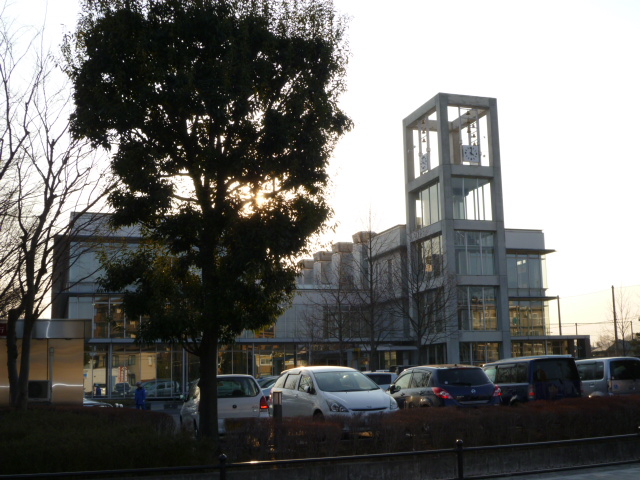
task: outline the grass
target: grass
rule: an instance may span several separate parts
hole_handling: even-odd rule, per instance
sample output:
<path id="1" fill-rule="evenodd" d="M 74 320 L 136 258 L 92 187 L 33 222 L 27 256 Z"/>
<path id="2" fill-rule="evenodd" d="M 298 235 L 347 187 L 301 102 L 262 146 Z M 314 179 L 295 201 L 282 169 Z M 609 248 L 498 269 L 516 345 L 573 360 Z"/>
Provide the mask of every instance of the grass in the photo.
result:
<path id="1" fill-rule="evenodd" d="M 481 446 L 580 438 L 636 433 L 640 424 L 640 396 L 565 400 L 557 402 L 537 402 L 511 407 L 461 408 L 434 408 L 405 410 L 384 417 L 369 428 L 365 435 L 344 435 L 342 425 L 326 422 L 320 424 L 300 419 L 284 419 L 276 429 L 273 420 L 258 422 L 238 422 L 233 431 L 224 437 L 221 447 L 231 462 L 292 458 L 300 458 L 312 451 L 314 457 L 453 448 L 456 439 L 463 439 L 465 446 Z M 104 408 L 38 407 L 26 411 L 0 410 L 0 474 L 43 473 L 217 464 L 218 456 L 211 443 L 197 441 L 187 432 L 177 430 L 172 417 L 162 412 Z"/>

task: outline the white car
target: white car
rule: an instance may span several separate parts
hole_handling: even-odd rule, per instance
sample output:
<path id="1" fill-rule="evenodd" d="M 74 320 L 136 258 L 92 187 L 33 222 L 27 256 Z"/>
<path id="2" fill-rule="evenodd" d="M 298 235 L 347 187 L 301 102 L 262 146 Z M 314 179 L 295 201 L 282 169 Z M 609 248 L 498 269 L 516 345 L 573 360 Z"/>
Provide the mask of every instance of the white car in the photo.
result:
<path id="1" fill-rule="evenodd" d="M 259 418 L 269 418 L 268 403 L 254 377 L 247 375 L 233 374 L 231 375 L 217 375 L 218 389 L 218 428 L 220 433 L 225 433 L 229 430 L 228 425 L 229 421 L 234 419 Z M 180 425 L 188 429 L 193 429 L 197 435 L 199 428 L 199 408 L 200 394 L 199 383 L 196 379 L 192 384 L 189 392 L 180 410 Z"/>
<path id="2" fill-rule="evenodd" d="M 283 417 L 308 417 L 317 420 L 327 419 L 345 421 L 352 417 L 365 417 L 375 414 L 382 414 L 397 411 L 398 406 L 395 400 L 381 389 L 375 382 L 360 372 L 352 368 L 332 366 L 313 366 L 296 368 L 284 371 L 271 390 L 271 408 L 278 395 L 281 397 L 281 411 Z"/>

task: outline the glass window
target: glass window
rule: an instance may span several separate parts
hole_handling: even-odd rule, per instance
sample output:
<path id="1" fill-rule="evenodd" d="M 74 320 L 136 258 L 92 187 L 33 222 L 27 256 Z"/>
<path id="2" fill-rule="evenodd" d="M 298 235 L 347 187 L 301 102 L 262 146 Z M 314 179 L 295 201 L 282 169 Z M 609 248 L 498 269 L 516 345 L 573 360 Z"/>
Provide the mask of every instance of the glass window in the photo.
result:
<path id="1" fill-rule="evenodd" d="M 581 381 L 585 381 L 594 380 L 599 380 L 603 378 L 604 374 L 604 361 L 597 361 L 595 362 L 581 363 L 577 363 L 577 367 Z"/>
<path id="2" fill-rule="evenodd" d="M 513 336 L 538 335 L 545 335 L 547 320 L 548 316 L 546 312 L 548 307 L 545 302 L 541 301 L 527 300 L 510 300 L 509 305 L 511 332 Z"/>
<path id="3" fill-rule="evenodd" d="M 496 287 L 466 286 L 468 287 L 458 287 L 458 308 L 459 330 L 497 330 L 497 322 Z"/>
<path id="4" fill-rule="evenodd" d="M 395 385 L 403 389 L 409 388 L 409 386 L 411 382 L 411 372 L 408 372 L 402 375 L 396 380 Z"/>
<path id="5" fill-rule="evenodd" d="M 510 291 L 510 295 L 531 296 L 543 296 L 545 288 L 544 256 L 537 254 L 509 254 L 507 257 L 507 266 L 508 284 Z"/>
<path id="6" fill-rule="evenodd" d="M 124 320 L 124 312 L 122 306 L 122 304 L 118 302 L 121 299 L 111 299 L 109 309 L 110 337 L 113 338 L 124 338 L 125 333 Z"/>
<path id="7" fill-rule="evenodd" d="M 72 242 L 70 248 L 71 254 L 75 257 L 70 261 L 69 270 L 69 281 L 71 285 L 79 282 L 95 282 L 100 273 L 100 264 L 97 251 L 87 249 L 87 243 L 82 243 Z"/>
<path id="8" fill-rule="evenodd" d="M 108 338 L 109 332 L 108 326 L 109 322 L 109 308 L 108 297 L 103 299 L 96 299 L 94 306 L 94 314 L 93 331 L 92 338 Z"/>
<path id="9" fill-rule="evenodd" d="M 423 388 L 428 387 L 431 374 L 430 372 L 422 372 L 416 371 L 413 375 L 413 382 L 412 386 L 416 388 Z"/>
<path id="10" fill-rule="evenodd" d="M 435 276 L 439 276 L 442 272 L 443 255 L 442 248 L 442 239 L 441 234 L 424 240 L 418 244 L 420 259 L 420 265 L 426 273 Z"/>
<path id="11" fill-rule="evenodd" d="M 490 180 L 485 178 L 465 177 L 452 177 L 453 203 L 453 207 L 454 219 L 479 220 L 483 221 L 492 220 L 491 187 Z"/>
<path id="12" fill-rule="evenodd" d="M 286 379 L 284 387 L 286 389 L 292 390 L 296 390 L 297 389 L 298 381 L 300 377 L 300 374 L 289 374 L 287 378 Z"/>
<path id="13" fill-rule="evenodd" d="M 436 183 L 428 187 L 418 193 L 418 199 L 416 205 L 416 228 L 420 228 L 437 222 L 441 220 L 441 210 L 439 188 L 439 183 Z"/>
<path id="14" fill-rule="evenodd" d="M 303 392 L 306 392 L 311 390 L 313 386 L 313 383 L 310 376 L 308 375 L 302 375 L 300 381 L 300 383 L 298 389 L 299 390 Z"/>
<path id="15" fill-rule="evenodd" d="M 508 289 L 517 289 L 518 285 L 516 257 L 515 255 L 507 255 L 507 265 Z"/>
<path id="16" fill-rule="evenodd" d="M 455 231 L 454 241 L 456 253 L 456 273 L 462 275 L 491 275 L 495 274 L 494 242 L 494 232 L 466 231 Z"/>
<path id="17" fill-rule="evenodd" d="M 611 362 L 610 367 L 610 372 L 612 379 L 623 380 L 636 380 L 640 379 L 640 362 L 633 359 L 626 359 L 624 360 L 616 360 Z"/>
<path id="18" fill-rule="evenodd" d="M 472 365 L 482 365 L 486 363 L 495 361 L 499 359 L 499 354 L 500 342 L 464 342 L 460 344 L 460 349 L 461 363 Z"/>

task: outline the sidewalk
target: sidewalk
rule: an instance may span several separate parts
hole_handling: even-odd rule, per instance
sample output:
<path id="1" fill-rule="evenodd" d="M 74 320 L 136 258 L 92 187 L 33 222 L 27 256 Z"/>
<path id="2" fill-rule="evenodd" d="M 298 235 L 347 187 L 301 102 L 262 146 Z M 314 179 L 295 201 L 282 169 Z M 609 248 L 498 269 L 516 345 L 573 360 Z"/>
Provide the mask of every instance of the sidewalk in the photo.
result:
<path id="1" fill-rule="evenodd" d="M 633 463 L 623 465 L 570 470 L 547 473 L 542 473 L 510 476 L 506 477 L 498 477 L 503 480 L 561 480 L 595 480 L 599 479 L 612 480 L 636 480 L 640 479 L 640 463 Z"/>

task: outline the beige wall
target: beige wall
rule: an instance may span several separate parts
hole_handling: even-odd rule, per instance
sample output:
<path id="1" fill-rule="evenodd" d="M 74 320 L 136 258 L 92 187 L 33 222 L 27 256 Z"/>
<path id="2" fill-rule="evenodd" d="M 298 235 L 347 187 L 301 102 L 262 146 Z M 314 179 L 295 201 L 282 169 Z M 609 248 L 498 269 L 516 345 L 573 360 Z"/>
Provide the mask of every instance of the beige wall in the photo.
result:
<path id="1" fill-rule="evenodd" d="M 55 404 L 81 404 L 83 397 L 83 371 L 84 339 L 33 339 L 31 346 L 30 370 L 29 377 L 30 381 L 51 381 L 50 401 Z M 7 367 L 7 358 L 6 345 L 3 341 L 0 350 L 0 405 L 10 405 L 9 385 Z"/>

